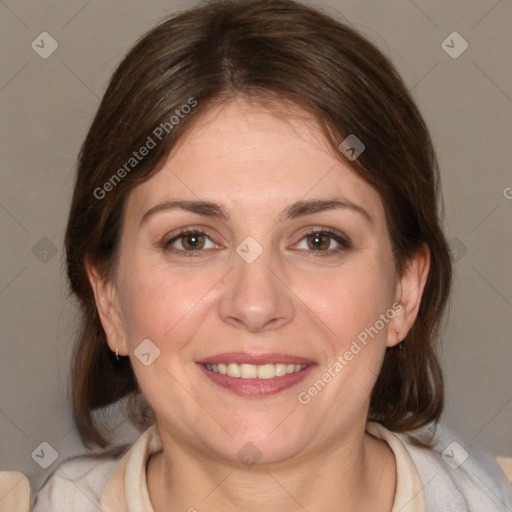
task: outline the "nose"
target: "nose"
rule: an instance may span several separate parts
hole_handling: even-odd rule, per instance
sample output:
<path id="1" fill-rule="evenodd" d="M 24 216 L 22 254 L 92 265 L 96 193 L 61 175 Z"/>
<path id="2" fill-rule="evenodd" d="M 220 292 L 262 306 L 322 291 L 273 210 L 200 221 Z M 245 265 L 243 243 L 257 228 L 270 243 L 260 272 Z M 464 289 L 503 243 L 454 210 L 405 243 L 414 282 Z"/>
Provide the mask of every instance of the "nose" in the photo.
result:
<path id="1" fill-rule="evenodd" d="M 272 257 L 268 248 L 254 261 L 250 264 L 236 253 L 234 267 L 226 278 L 225 285 L 219 306 L 219 313 L 223 321 L 236 327 L 245 329 L 251 332 L 262 332 L 283 327 L 293 319 L 295 312 L 293 293 L 287 286 L 279 271 L 277 263 L 272 261 Z"/>

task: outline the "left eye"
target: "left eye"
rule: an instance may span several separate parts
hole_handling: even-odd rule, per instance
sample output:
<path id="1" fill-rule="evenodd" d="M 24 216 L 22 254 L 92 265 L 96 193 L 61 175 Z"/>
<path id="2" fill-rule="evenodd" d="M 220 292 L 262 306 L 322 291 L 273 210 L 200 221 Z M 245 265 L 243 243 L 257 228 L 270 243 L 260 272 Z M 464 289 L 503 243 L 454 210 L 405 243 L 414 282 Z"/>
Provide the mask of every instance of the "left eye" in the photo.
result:
<path id="1" fill-rule="evenodd" d="M 299 243 L 296 246 L 297 248 L 309 251 L 320 252 L 338 251 L 349 247 L 349 244 L 340 236 L 336 234 L 324 231 L 313 231 L 315 232 L 306 233 Z"/>

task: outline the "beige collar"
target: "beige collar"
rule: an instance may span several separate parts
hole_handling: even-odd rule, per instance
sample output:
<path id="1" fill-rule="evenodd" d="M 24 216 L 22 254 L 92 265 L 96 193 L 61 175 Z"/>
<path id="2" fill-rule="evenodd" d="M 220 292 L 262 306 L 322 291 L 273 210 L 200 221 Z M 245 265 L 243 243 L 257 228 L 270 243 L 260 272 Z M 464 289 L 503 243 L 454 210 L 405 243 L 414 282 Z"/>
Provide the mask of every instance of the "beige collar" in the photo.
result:
<path id="1" fill-rule="evenodd" d="M 157 426 L 153 424 L 139 437 L 126 454 L 122 458 L 120 462 L 108 479 L 100 504 L 101 512 L 154 512 L 149 497 L 146 478 L 146 466 L 151 454 L 163 449 Z"/>
<path id="2" fill-rule="evenodd" d="M 396 471 L 397 475 L 395 499 L 391 512 L 425 512 L 425 501 L 423 491 L 423 486 L 416 467 L 410 455 L 400 439 L 395 434 L 376 422 L 367 422 L 366 431 L 373 436 L 386 442 L 390 447 L 394 454 L 396 462 Z"/>
<path id="3" fill-rule="evenodd" d="M 122 458 L 108 480 L 101 501 L 101 512 L 154 512 L 149 497 L 146 476 L 146 466 L 151 454 L 158 452 L 163 448 L 157 427 L 155 423 L 141 435 Z M 421 481 L 415 465 L 404 445 L 397 436 L 378 423 L 368 422 L 366 432 L 388 443 L 395 456 L 397 472 L 397 479 L 395 501 L 391 512 L 425 512 L 424 498 Z"/>

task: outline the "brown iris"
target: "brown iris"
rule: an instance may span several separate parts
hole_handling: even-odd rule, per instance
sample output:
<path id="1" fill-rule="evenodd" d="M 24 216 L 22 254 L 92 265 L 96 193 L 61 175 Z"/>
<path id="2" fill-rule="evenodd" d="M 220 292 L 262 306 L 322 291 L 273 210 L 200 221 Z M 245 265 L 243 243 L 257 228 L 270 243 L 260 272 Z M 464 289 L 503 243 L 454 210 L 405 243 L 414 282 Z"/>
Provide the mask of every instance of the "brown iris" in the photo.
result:
<path id="1" fill-rule="evenodd" d="M 182 236 L 182 244 L 185 249 L 189 250 L 193 250 L 202 249 L 205 243 L 205 236 L 199 233 L 193 233 L 187 234 Z"/>
<path id="2" fill-rule="evenodd" d="M 308 246 L 313 250 L 324 250 L 329 248 L 330 242 L 330 236 L 322 233 L 316 233 L 307 236 Z"/>

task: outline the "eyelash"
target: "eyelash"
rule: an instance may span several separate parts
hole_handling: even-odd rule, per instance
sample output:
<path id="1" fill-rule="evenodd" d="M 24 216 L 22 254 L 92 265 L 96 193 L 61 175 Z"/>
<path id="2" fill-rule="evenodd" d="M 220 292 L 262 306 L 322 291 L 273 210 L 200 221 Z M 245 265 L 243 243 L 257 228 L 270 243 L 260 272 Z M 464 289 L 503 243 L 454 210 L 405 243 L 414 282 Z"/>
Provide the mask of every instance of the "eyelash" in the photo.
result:
<path id="1" fill-rule="evenodd" d="M 306 250 L 310 257 L 327 257 L 336 255 L 341 252 L 352 248 L 350 241 L 336 232 L 336 231 L 330 228 L 319 228 L 309 230 L 303 233 L 297 244 L 309 236 L 316 235 L 327 235 L 340 245 L 336 248 L 325 251 L 313 250 Z M 201 256 L 200 252 L 206 252 L 203 249 L 186 251 L 173 248 L 172 244 L 178 240 L 188 235 L 195 235 L 206 236 L 212 243 L 213 241 L 207 232 L 201 229 L 185 228 L 171 238 L 162 242 L 162 249 L 169 252 L 185 257 L 194 257 Z"/>

